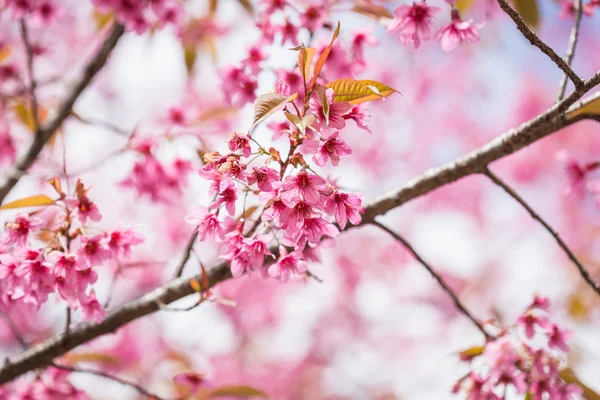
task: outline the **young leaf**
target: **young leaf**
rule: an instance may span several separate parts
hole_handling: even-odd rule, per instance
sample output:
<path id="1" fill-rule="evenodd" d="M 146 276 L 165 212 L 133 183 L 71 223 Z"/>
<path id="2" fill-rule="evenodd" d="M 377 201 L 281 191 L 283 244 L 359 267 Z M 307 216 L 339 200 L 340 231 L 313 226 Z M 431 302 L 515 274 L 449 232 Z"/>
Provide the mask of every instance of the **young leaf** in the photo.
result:
<path id="1" fill-rule="evenodd" d="M 233 397 L 238 398 L 257 397 L 261 397 L 266 398 L 267 396 L 265 393 L 249 386 L 239 385 L 241 386 L 227 386 L 214 389 L 208 393 L 204 399 L 214 399 L 222 397 Z"/>
<path id="2" fill-rule="evenodd" d="M 308 80 L 310 73 L 310 68 L 312 64 L 313 59 L 316 53 L 316 48 L 300 48 L 298 54 L 298 65 L 300 73 L 303 78 L 305 85 Z"/>
<path id="3" fill-rule="evenodd" d="M 192 278 L 189 280 L 191 288 L 196 292 L 202 292 L 202 288 L 200 282 L 198 282 L 198 280 L 194 278 Z"/>
<path id="4" fill-rule="evenodd" d="M 29 207 L 46 206 L 55 204 L 55 201 L 49 197 L 45 195 L 37 195 L 17 200 L 10 202 L 0 207 L 0 210 L 20 208 Z"/>
<path id="5" fill-rule="evenodd" d="M 114 14 L 109 12 L 110 13 L 104 13 L 97 9 L 94 9 L 93 13 L 93 17 L 96 25 L 96 30 L 99 31 L 103 30 L 114 18 Z"/>
<path id="6" fill-rule="evenodd" d="M 316 120 L 316 116 L 313 114 L 309 114 L 302 118 L 301 118 L 294 114 L 290 113 L 286 111 L 285 114 L 286 118 L 298 128 L 302 134 L 305 134 L 305 130 Z"/>
<path id="7" fill-rule="evenodd" d="M 394 89 L 376 81 L 370 80 L 341 79 L 330 82 L 324 86 L 327 88 L 333 88 L 335 95 L 334 99 L 336 102 L 345 101 L 354 105 L 359 103 L 371 101 L 387 97 L 397 91 Z"/>
<path id="8" fill-rule="evenodd" d="M 203 292 L 207 291 L 209 288 L 209 280 L 208 275 L 204 266 L 202 262 L 200 262 L 201 272 L 202 273 L 201 280 L 201 287 Z"/>
<path id="9" fill-rule="evenodd" d="M 97 352 L 81 352 L 79 353 L 70 353 L 64 356 L 64 357 L 69 363 L 73 364 L 81 362 L 91 362 L 104 364 L 109 365 L 118 365 L 121 361 L 116 357 L 105 353 Z"/>
<path id="10" fill-rule="evenodd" d="M 465 13 L 472 8 L 476 1 L 472 0 L 457 0 L 455 3 L 456 8 L 458 9 L 461 14 Z"/>
<path id="11" fill-rule="evenodd" d="M 254 13 L 254 9 L 252 3 L 248 0 L 238 0 L 238 1 L 247 12 L 251 15 L 255 14 Z"/>
<path id="12" fill-rule="evenodd" d="M 600 114 L 600 97 L 598 97 L 584 104 L 580 107 L 575 109 L 567 114 L 567 118 L 573 118 L 580 115 L 589 114 Z"/>
<path id="13" fill-rule="evenodd" d="M 62 189 L 62 187 L 60 179 L 58 177 L 54 177 L 47 181 L 47 183 L 48 183 L 54 188 L 57 193 L 57 194 L 61 195 L 63 194 Z"/>
<path id="14" fill-rule="evenodd" d="M 5 44 L 0 47 L 0 63 L 1 63 L 9 57 L 11 53 L 11 48 L 9 45 Z"/>
<path id="15" fill-rule="evenodd" d="M 267 93 L 259 96 L 254 105 L 254 119 L 251 131 L 260 123 L 276 112 L 282 110 L 288 102 L 293 101 L 297 97 L 297 93 L 287 97 L 277 93 Z"/>
<path id="16" fill-rule="evenodd" d="M 517 12 L 522 18 L 525 23 L 535 30 L 539 27 L 540 18 L 539 9 L 536 0 L 513 0 L 515 8 Z"/>
<path id="17" fill-rule="evenodd" d="M 337 27 L 333 35 L 332 39 L 330 43 L 319 57 L 315 65 L 314 73 L 313 78 L 311 82 L 310 87 L 314 86 L 319 75 L 321 70 L 323 67 L 327 59 L 335 41 L 339 34 L 340 28 L 340 24 L 338 21 Z"/>
<path id="18" fill-rule="evenodd" d="M 459 354 L 460 359 L 464 361 L 467 361 L 472 359 L 483 354 L 484 346 L 476 346 L 469 348 L 462 351 Z"/>
<path id="19" fill-rule="evenodd" d="M 367 2 L 362 2 L 356 5 L 350 10 L 352 11 L 366 16 L 372 18 L 376 20 L 380 20 L 382 18 L 387 18 L 391 19 L 394 18 L 393 14 L 389 10 L 384 7 L 374 4 Z"/>
<path id="20" fill-rule="evenodd" d="M 188 74 L 192 72 L 194 66 L 197 58 L 197 50 L 195 46 L 186 46 L 184 49 L 184 60 Z"/>
<path id="21" fill-rule="evenodd" d="M 209 0 L 209 10 L 210 14 L 215 14 L 217 10 L 218 6 L 218 0 Z"/>
<path id="22" fill-rule="evenodd" d="M 322 106 L 322 109 L 326 120 L 326 124 L 329 125 L 329 102 L 327 98 L 326 92 L 326 88 L 320 85 L 318 85 L 314 91 L 318 98 Z"/>

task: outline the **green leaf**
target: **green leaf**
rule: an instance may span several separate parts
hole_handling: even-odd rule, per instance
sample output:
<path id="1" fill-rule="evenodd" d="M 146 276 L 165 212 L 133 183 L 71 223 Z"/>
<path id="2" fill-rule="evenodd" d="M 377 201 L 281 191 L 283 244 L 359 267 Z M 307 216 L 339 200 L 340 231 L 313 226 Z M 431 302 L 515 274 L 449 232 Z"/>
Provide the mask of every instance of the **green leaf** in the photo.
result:
<path id="1" fill-rule="evenodd" d="M 524 22 L 534 30 L 535 30 L 539 27 L 540 19 L 540 15 L 538 6 L 536 0 L 513 0 L 515 8 L 517 12 L 522 18 Z"/>
<path id="2" fill-rule="evenodd" d="M 348 102 L 352 105 L 385 98 L 398 91 L 379 82 L 371 80 L 340 79 L 328 83 L 324 86 L 327 88 L 333 88 L 335 96 L 334 100 L 338 102 L 343 101 Z"/>
<path id="3" fill-rule="evenodd" d="M 254 105 L 254 118 L 251 130 L 252 130 L 260 123 L 276 112 L 282 110 L 288 102 L 293 101 L 297 97 L 297 93 L 287 97 L 277 93 L 267 93 L 259 96 Z"/>
<path id="4" fill-rule="evenodd" d="M 587 400 L 600 400 L 600 395 L 596 392 L 581 382 L 573 370 L 569 368 L 566 368 L 559 372 L 559 376 L 566 382 L 572 384 L 578 385 L 583 391 L 583 397 Z"/>
<path id="5" fill-rule="evenodd" d="M 339 34 L 340 28 L 340 22 L 338 21 L 337 27 L 334 33 L 330 43 L 319 57 L 315 65 L 314 74 L 312 81 L 310 86 L 313 87 L 315 84 L 320 72 L 324 65 L 329 55 L 335 41 Z"/>
<path id="6" fill-rule="evenodd" d="M 57 203 L 49 197 L 45 195 L 37 195 L 17 200 L 10 202 L 0 207 L 0 210 L 28 207 L 44 206 L 53 205 Z"/>
<path id="7" fill-rule="evenodd" d="M 267 396 L 265 393 L 249 386 L 239 385 L 241 386 L 230 386 L 222 387 L 214 389 L 207 394 L 203 399 L 214 399 L 227 396 L 230 397 L 242 398 L 253 397 L 261 397 L 266 398 Z"/>

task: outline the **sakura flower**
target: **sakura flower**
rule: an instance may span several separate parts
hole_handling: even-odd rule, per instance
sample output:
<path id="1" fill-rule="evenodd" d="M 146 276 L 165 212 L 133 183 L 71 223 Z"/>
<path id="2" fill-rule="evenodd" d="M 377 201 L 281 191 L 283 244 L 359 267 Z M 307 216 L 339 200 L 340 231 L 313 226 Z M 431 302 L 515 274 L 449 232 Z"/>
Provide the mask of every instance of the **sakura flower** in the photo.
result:
<path id="1" fill-rule="evenodd" d="M 447 25 L 443 27 L 436 33 L 435 38 L 440 39 L 441 45 L 444 51 L 449 52 L 453 50 L 462 42 L 468 42 L 477 43 L 480 39 L 479 31 L 485 24 L 485 22 L 481 22 L 473 25 L 473 20 L 465 21 L 461 20 L 457 10 L 453 8 L 452 13 L 452 21 Z"/>
<path id="2" fill-rule="evenodd" d="M 550 307 L 550 301 L 547 297 L 536 295 L 535 294 L 534 300 L 530 306 L 529 305 L 529 309 L 538 309 L 546 311 L 549 311 Z"/>
<path id="3" fill-rule="evenodd" d="M 131 246 L 137 245 L 143 243 L 145 239 L 144 235 L 130 228 L 123 229 L 119 227 L 107 235 L 108 239 L 107 244 L 113 258 L 121 254 L 125 257 L 129 257 L 131 250 Z"/>
<path id="4" fill-rule="evenodd" d="M 315 93 L 309 102 L 310 110 L 317 116 L 317 120 L 321 125 L 339 130 L 344 128 L 345 124 L 343 116 L 352 106 L 346 102 L 334 102 L 334 90 L 330 88 L 326 89 L 322 88 L 315 90 Z M 328 108 L 326 111 L 324 107 Z"/>
<path id="5" fill-rule="evenodd" d="M 365 63 L 364 58 L 364 45 L 366 44 L 372 46 L 376 46 L 379 42 L 375 36 L 371 32 L 364 29 L 359 30 L 355 31 L 352 39 L 351 52 L 352 57 L 359 63 Z"/>
<path id="6" fill-rule="evenodd" d="M 322 138 L 324 140 L 319 143 L 316 149 L 316 153 L 313 157 L 313 161 L 318 165 L 322 167 L 330 160 L 332 165 L 336 166 L 339 164 L 340 156 L 348 155 L 352 153 L 351 149 L 339 136 L 339 132 L 337 131 L 328 136 L 330 137 Z"/>
<path id="7" fill-rule="evenodd" d="M 244 134 L 236 132 L 234 132 L 231 137 L 227 143 L 230 150 L 233 152 L 237 150 L 242 150 L 244 157 L 249 157 L 251 153 L 251 149 L 250 142 L 248 134 Z"/>
<path id="8" fill-rule="evenodd" d="M 271 237 L 267 235 L 260 235 L 253 239 L 244 239 L 243 243 L 252 267 L 255 270 L 259 268 L 263 265 L 265 256 L 272 256 L 272 252 L 268 249 L 268 245 L 271 240 Z"/>
<path id="9" fill-rule="evenodd" d="M 567 341 L 573 336 L 573 332 L 568 330 L 564 330 L 555 325 L 553 325 L 550 330 L 547 334 L 548 338 L 548 346 L 553 349 L 558 349 L 568 353 L 569 347 Z"/>
<path id="10" fill-rule="evenodd" d="M 304 248 L 307 244 L 312 247 L 315 247 L 321 240 L 325 236 L 335 238 L 339 234 L 339 230 L 332 224 L 323 218 L 321 217 L 304 219 L 304 222 L 301 228 L 296 232 L 286 231 L 286 237 L 285 235 L 281 243 L 292 246 L 296 246 L 299 248 Z"/>
<path id="11" fill-rule="evenodd" d="M 81 246 L 78 251 L 78 256 L 82 258 L 83 261 L 85 261 L 87 266 L 98 265 L 110 257 L 110 251 L 104 240 L 104 235 L 98 235 L 94 237 L 80 236 Z"/>
<path id="12" fill-rule="evenodd" d="M 40 251 L 28 250 L 24 250 L 21 256 L 22 260 L 20 265 L 14 271 L 17 276 L 22 278 L 27 285 L 22 288 L 25 302 L 33 305 L 38 309 L 47 300 L 48 294 L 52 292 L 54 279 L 51 273 L 50 266 L 44 259 L 43 255 Z"/>
<path id="13" fill-rule="evenodd" d="M 298 30 L 297 26 L 286 18 L 283 25 L 275 26 L 275 31 L 280 32 L 282 36 L 281 43 L 284 44 L 287 42 L 294 44 L 297 40 Z"/>
<path id="14" fill-rule="evenodd" d="M 216 209 L 225 204 L 225 208 L 229 214 L 229 215 L 233 216 L 235 214 L 237 195 L 237 190 L 235 186 L 231 185 L 221 192 L 214 203 L 211 206 L 212 209 Z"/>
<path id="15" fill-rule="evenodd" d="M 343 116 L 344 119 L 350 119 L 354 120 L 356 124 L 359 128 L 364 130 L 368 132 L 368 133 L 372 133 L 368 126 L 368 120 L 369 116 L 366 111 L 367 103 L 361 103 L 359 104 L 353 105 L 351 109 L 346 113 Z"/>
<path id="16" fill-rule="evenodd" d="M 258 46 L 257 45 L 250 47 L 247 52 L 248 56 L 245 60 L 242 61 L 242 65 L 248 67 L 252 74 L 257 74 L 261 69 L 260 65 L 267 57 L 263 50 Z"/>
<path id="17" fill-rule="evenodd" d="M 324 6 L 308 6 L 304 12 L 300 16 L 300 25 L 313 32 L 315 32 L 321 28 L 326 18 Z"/>
<path id="18" fill-rule="evenodd" d="M 430 28 L 431 28 L 433 16 L 439 12 L 440 8 L 427 5 L 425 0 L 418 2 L 413 2 L 413 6 L 405 5 L 400 6 L 394 10 L 394 18 L 387 27 L 387 32 L 398 35 L 401 43 L 404 45 L 413 43 L 415 50 L 420 46 L 421 40 L 429 40 L 431 36 Z"/>
<path id="19" fill-rule="evenodd" d="M 81 223 L 84 224 L 88 218 L 94 221 L 99 221 L 102 219 L 102 215 L 99 210 L 95 203 L 93 203 L 87 196 L 83 195 L 76 198 L 66 198 L 64 201 L 67 206 L 76 209 L 78 218 Z"/>
<path id="20" fill-rule="evenodd" d="M 288 253 L 285 247 L 280 247 L 280 256 L 277 262 L 268 267 L 268 275 L 283 282 L 287 282 L 293 276 L 303 274 L 308 270 L 300 252 L 295 251 L 288 254 Z"/>
<path id="21" fill-rule="evenodd" d="M 245 238 L 237 231 L 228 233 L 225 241 L 227 245 L 228 251 L 220 257 L 230 261 L 230 269 L 233 277 L 236 278 L 242 276 L 245 271 L 250 271 L 252 266 L 250 256 L 246 250 Z"/>
<path id="22" fill-rule="evenodd" d="M 536 316 L 531 313 L 528 313 L 519 317 L 516 323 L 517 326 L 521 326 L 524 328 L 526 336 L 529 338 L 533 338 L 535 331 L 535 327 L 538 326 L 544 329 L 547 329 L 551 327 L 551 323 L 549 321 L 546 317 Z"/>
<path id="23" fill-rule="evenodd" d="M 344 228 L 349 220 L 354 225 L 358 225 L 361 220 L 360 214 L 364 212 L 364 207 L 360 198 L 354 194 L 342 193 L 335 191 L 332 195 L 326 198 L 325 203 L 325 210 L 329 213 L 334 215 L 336 221 L 342 230 Z"/>
<path id="24" fill-rule="evenodd" d="M 317 175 L 311 174 L 304 170 L 295 175 L 291 175 L 286 177 L 283 182 L 280 196 L 282 201 L 289 207 L 293 207 L 300 201 L 303 199 L 307 204 L 315 205 L 320 202 L 320 197 L 319 190 L 325 186 L 325 181 Z"/>
<path id="25" fill-rule="evenodd" d="M 89 295 L 80 300 L 82 313 L 82 316 L 85 321 L 90 321 L 96 323 L 100 323 L 103 319 L 105 314 L 104 310 L 102 306 L 97 299 L 93 291 Z"/>
<path id="26" fill-rule="evenodd" d="M 19 265 L 19 262 L 16 258 L 9 254 L 0 254 L 0 292 L 11 295 L 13 290 L 16 285 L 17 285 L 19 278 L 16 274 L 16 270 Z"/>
<path id="27" fill-rule="evenodd" d="M 204 241 L 207 238 L 213 238 L 217 237 L 223 241 L 225 234 L 216 215 L 209 212 L 207 208 L 199 206 L 192 210 L 192 213 L 187 215 L 185 218 L 185 222 L 189 224 L 197 227 L 198 235 L 200 241 Z"/>
<path id="28" fill-rule="evenodd" d="M 204 374 L 199 373 L 190 371 L 188 372 L 183 372 L 178 374 L 173 377 L 173 382 L 177 385 L 184 387 L 193 395 L 197 394 L 200 389 L 204 386 L 206 386 L 206 382 Z"/>
<path id="29" fill-rule="evenodd" d="M 166 120 L 170 124 L 179 126 L 183 126 L 185 125 L 187 121 L 187 117 L 184 109 L 180 107 L 171 107 L 168 111 Z"/>
<path id="30" fill-rule="evenodd" d="M 256 183 L 259 189 L 263 192 L 269 192 L 273 191 L 273 183 L 279 181 L 279 173 L 272 168 L 264 167 L 254 167 L 252 174 L 249 175 L 247 181 L 249 185 Z"/>
<path id="31" fill-rule="evenodd" d="M 14 222 L 8 222 L 5 226 L 5 231 L 0 242 L 7 245 L 14 245 L 18 247 L 25 247 L 30 233 L 39 230 L 43 223 L 41 219 L 34 217 L 30 217 L 28 214 L 22 213 L 16 216 Z"/>
<path id="32" fill-rule="evenodd" d="M 57 251 L 50 252 L 47 257 L 49 261 L 53 264 L 52 271 L 56 277 L 62 277 L 68 284 L 74 283 L 77 279 L 77 272 L 78 270 L 87 268 L 80 263 L 76 255 L 69 253 Z"/>

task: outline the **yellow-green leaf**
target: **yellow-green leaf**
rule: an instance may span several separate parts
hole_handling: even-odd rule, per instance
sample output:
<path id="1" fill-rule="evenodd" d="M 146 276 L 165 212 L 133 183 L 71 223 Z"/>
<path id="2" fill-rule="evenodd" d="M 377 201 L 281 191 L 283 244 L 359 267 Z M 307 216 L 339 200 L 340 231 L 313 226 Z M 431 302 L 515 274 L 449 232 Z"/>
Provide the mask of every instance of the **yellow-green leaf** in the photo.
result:
<path id="1" fill-rule="evenodd" d="M 194 66 L 197 58 L 197 50 L 195 46 L 184 47 L 184 60 L 188 74 L 192 72 Z"/>
<path id="2" fill-rule="evenodd" d="M 315 65 L 314 74 L 312 81 L 310 86 L 313 87 L 329 55 L 335 41 L 339 34 L 340 28 L 340 22 L 338 21 L 337 27 L 334 33 L 330 43 L 319 57 Z"/>
<path id="3" fill-rule="evenodd" d="M 312 63 L 313 59 L 316 53 L 316 48 L 300 48 L 298 54 L 298 65 L 300 73 L 305 83 L 309 80 L 310 70 Z"/>
<path id="4" fill-rule="evenodd" d="M 116 357 L 105 353 L 95 352 L 80 352 L 82 353 L 67 354 L 64 358 L 70 363 L 74 364 L 80 362 L 90 362 L 106 364 L 113 365 L 119 364 L 120 360 Z"/>
<path id="5" fill-rule="evenodd" d="M 600 114 L 600 95 L 590 101 L 585 102 L 582 106 L 574 109 L 567 114 L 568 118 L 573 118 L 580 115 L 589 114 Z M 599 91 L 596 94 L 600 93 Z"/>
<path id="6" fill-rule="evenodd" d="M 573 370 L 569 368 L 567 368 L 559 372 L 559 376 L 566 382 L 572 384 L 578 385 L 583 391 L 583 397 L 587 400 L 600 400 L 600 395 L 596 392 L 581 382 Z"/>
<path id="7" fill-rule="evenodd" d="M 398 91 L 394 89 L 376 81 L 370 80 L 341 79 L 330 82 L 324 86 L 327 88 L 333 88 L 335 96 L 334 101 L 344 101 L 353 104 L 357 104 L 384 98 Z"/>
<path id="8" fill-rule="evenodd" d="M 241 386 L 230 386 L 222 387 L 214 389 L 207 394 L 203 399 L 214 399 L 222 397 L 233 397 L 238 398 L 257 397 L 261 397 L 266 398 L 267 396 L 265 393 L 249 386 L 239 385 Z"/>
<path id="9" fill-rule="evenodd" d="M 389 10 L 382 6 L 381 6 L 367 2 L 361 2 L 355 5 L 351 10 L 352 11 L 366 16 L 372 18 L 376 20 L 383 18 L 387 18 L 392 19 L 393 15 Z"/>
<path id="10" fill-rule="evenodd" d="M 306 129 L 314 122 L 316 121 L 317 117 L 313 114 L 309 114 L 302 118 L 301 118 L 294 114 L 290 113 L 286 111 L 284 114 L 288 120 L 292 123 L 304 134 Z"/>
<path id="11" fill-rule="evenodd" d="M 110 13 L 104 13 L 98 10 L 99 9 L 94 9 L 93 13 L 93 17 L 96 24 L 96 27 L 97 31 L 100 31 L 110 23 L 114 18 L 114 14 L 109 12 Z"/>
<path id="12" fill-rule="evenodd" d="M 539 27 L 540 17 L 539 9 L 536 0 L 513 0 L 514 5 L 517 12 L 522 18 L 524 22 L 534 30 Z"/>
<path id="13" fill-rule="evenodd" d="M 54 205 L 56 202 L 49 197 L 45 195 L 37 195 L 17 200 L 10 202 L 0 207 L 0 210 L 9 209 L 43 206 Z"/>
<path id="14" fill-rule="evenodd" d="M 484 346 L 475 346 L 470 348 L 469 348 L 460 352 L 459 356 L 461 360 L 469 360 L 482 354 L 483 354 Z"/>
<path id="15" fill-rule="evenodd" d="M 455 5 L 461 14 L 465 13 L 472 8 L 475 3 L 475 0 L 456 0 Z"/>
<path id="16" fill-rule="evenodd" d="M 189 282 L 192 289 L 196 292 L 200 292 L 202 291 L 202 287 L 200 283 L 197 279 L 193 278 L 191 278 Z"/>
<path id="17" fill-rule="evenodd" d="M 282 110 L 288 102 L 293 101 L 297 97 L 297 93 L 287 97 L 277 93 L 267 93 L 259 96 L 254 105 L 254 118 L 251 130 L 255 128 L 260 123 L 276 112 Z"/>

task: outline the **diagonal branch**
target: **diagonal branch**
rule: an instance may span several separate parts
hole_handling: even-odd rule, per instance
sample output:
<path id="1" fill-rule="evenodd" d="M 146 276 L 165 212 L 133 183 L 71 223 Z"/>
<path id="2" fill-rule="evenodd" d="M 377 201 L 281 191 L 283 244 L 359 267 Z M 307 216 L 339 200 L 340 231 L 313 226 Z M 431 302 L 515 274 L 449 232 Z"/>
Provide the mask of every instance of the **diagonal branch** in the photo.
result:
<path id="1" fill-rule="evenodd" d="M 110 54 L 116 45 L 119 39 L 124 34 L 124 29 L 122 25 L 116 24 L 109 35 L 105 40 L 99 50 L 89 63 L 85 67 L 82 76 L 72 89 L 63 102 L 59 107 L 55 117 L 45 126 L 38 126 L 35 137 L 23 159 L 18 162 L 14 170 L 8 176 L 6 181 L 0 188 L 0 205 L 7 195 L 18 182 L 21 178 L 33 164 L 51 137 L 69 115 L 73 106 L 81 94 L 88 86 L 96 75 L 104 66 Z"/>
<path id="2" fill-rule="evenodd" d="M 470 312 L 461 302 L 456 294 L 444 281 L 440 275 L 429 265 L 403 237 L 386 226 L 379 222 L 374 220 L 370 224 L 377 226 L 402 244 L 432 276 L 440 286 L 450 297 L 458 310 L 468 318 L 478 329 L 481 333 L 485 336 L 486 340 L 493 338 L 485 329 L 481 323 Z"/>
<path id="3" fill-rule="evenodd" d="M 555 230 L 540 216 L 535 211 L 519 194 L 506 183 L 486 168 L 484 174 L 493 182 L 500 187 L 514 199 L 537 221 L 553 236 L 557 243 L 570 259 L 577 267 L 582 277 L 596 293 L 600 295 L 600 286 L 596 283 L 587 270 L 570 249 L 567 244 L 563 241 Z"/>
<path id="4" fill-rule="evenodd" d="M 538 48 L 552 60 L 569 78 L 572 81 L 576 88 L 580 88 L 583 84 L 582 80 L 572 69 L 566 61 L 562 58 L 550 47 L 535 34 L 523 20 L 516 10 L 511 7 L 506 0 L 498 0 L 498 2 L 503 11 L 514 21 L 518 29 L 532 45 Z"/>
<path id="5" fill-rule="evenodd" d="M 582 18 L 583 10 L 582 0 L 574 0 L 574 6 L 575 20 L 571 32 L 569 42 L 566 53 L 564 58 L 567 65 L 571 66 L 575 52 L 579 36 L 580 27 Z M 567 74 L 562 76 L 559 86 L 559 88 L 556 101 L 560 101 L 564 97 L 568 79 Z"/>
<path id="6" fill-rule="evenodd" d="M 365 214 L 359 227 L 365 225 L 373 221 L 376 216 L 381 215 L 411 200 L 424 195 L 438 188 L 472 174 L 482 173 L 489 164 L 569 125 L 590 117 L 583 114 L 569 119 L 563 114 L 568 108 L 571 112 L 585 107 L 590 101 L 600 98 L 600 93 L 584 101 L 578 101 L 585 92 L 600 82 L 600 72 L 589 80 L 585 82 L 582 90 L 577 90 L 536 118 L 514 129 L 507 132 L 478 149 L 460 158 L 441 167 L 431 169 L 394 191 L 380 197 L 366 206 Z M 7 358 L 4 366 L 0 368 L 0 384 L 11 380 L 26 372 L 49 364 L 55 358 L 64 354 L 78 346 L 105 334 L 112 332 L 132 321 L 158 311 L 161 305 L 167 305 L 195 292 L 190 285 L 190 279 L 178 278 L 124 305 L 108 314 L 102 322 L 96 324 L 84 323 L 72 328 L 69 338 L 65 340 L 63 334 L 58 334 L 12 358 Z M 222 262 L 207 271 L 208 289 L 232 277 L 228 262 Z M 202 281 L 202 273 L 191 278 Z M 184 256 L 181 262 L 186 262 L 188 256 Z M 353 228 L 350 224 L 344 230 Z M 186 251 L 192 251 L 189 245 Z"/>
<path id="7" fill-rule="evenodd" d="M 113 375 L 100 371 L 62 365 L 51 363 L 51 367 L 52 366 L 59 369 L 76 373 L 84 373 L 108 379 L 119 383 L 122 385 L 130 387 L 134 389 L 144 396 L 151 399 L 160 400 L 164 400 L 163 398 L 150 392 L 140 385 L 121 378 L 117 376 Z"/>

